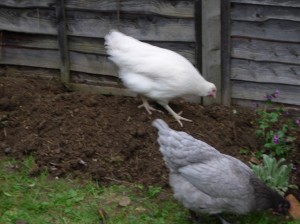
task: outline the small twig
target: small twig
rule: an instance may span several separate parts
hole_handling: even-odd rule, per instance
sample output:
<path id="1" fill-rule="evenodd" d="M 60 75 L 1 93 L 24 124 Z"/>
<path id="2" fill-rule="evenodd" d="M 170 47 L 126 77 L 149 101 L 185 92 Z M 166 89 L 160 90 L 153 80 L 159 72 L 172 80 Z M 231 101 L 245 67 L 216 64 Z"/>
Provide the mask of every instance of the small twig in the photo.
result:
<path id="1" fill-rule="evenodd" d="M 119 180 L 112 178 L 108 177 L 104 177 L 104 179 L 110 180 L 115 182 L 122 183 L 130 185 L 132 185 L 132 183 L 125 181 Z"/>
<path id="2" fill-rule="evenodd" d="M 3 129 L 4 135 L 6 137 L 7 137 L 7 133 L 6 128 Z"/>

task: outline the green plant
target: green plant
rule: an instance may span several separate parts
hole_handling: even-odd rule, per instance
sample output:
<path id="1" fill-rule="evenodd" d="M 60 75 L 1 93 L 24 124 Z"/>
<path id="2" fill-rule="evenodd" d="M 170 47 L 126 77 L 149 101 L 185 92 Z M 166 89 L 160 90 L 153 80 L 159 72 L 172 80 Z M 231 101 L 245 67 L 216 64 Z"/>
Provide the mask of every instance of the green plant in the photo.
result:
<path id="1" fill-rule="evenodd" d="M 248 148 L 241 148 L 239 152 L 241 155 L 249 155 L 250 151 Z"/>
<path id="2" fill-rule="evenodd" d="M 285 163 L 285 159 L 283 158 L 277 161 L 274 157 L 269 156 L 265 154 L 262 155 L 263 159 L 263 163 L 259 165 L 257 165 L 250 163 L 251 167 L 253 171 L 258 177 L 260 179 L 270 187 L 272 188 L 282 195 L 289 189 L 287 188 L 294 188 L 297 186 L 289 184 L 289 177 L 292 169 L 292 165 L 291 164 L 287 165 L 283 163 Z"/>
<path id="3" fill-rule="evenodd" d="M 260 137 L 264 137 L 265 136 L 268 129 L 272 128 L 272 124 L 275 123 L 277 123 L 281 114 L 282 114 L 283 110 L 282 108 L 278 108 L 273 111 L 269 112 L 265 110 L 267 109 L 265 108 L 262 110 L 257 110 L 257 114 L 259 115 L 258 122 L 258 130 L 256 131 L 256 135 Z"/>
<path id="4" fill-rule="evenodd" d="M 148 189 L 148 196 L 149 198 L 153 198 L 157 196 L 158 194 L 162 192 L 162 188 L 160 187 L 153 186 L 149 186 Z"/>
<path id="5" fill-rule="evenodd" d="M 288 126 L 287 124 L 283 124 L 281 130 L 276 131 L 270 130 L 270 131 L 266 133 L 264 147 L 265 147 L 272 150 L 273 153 L 278 156 L 283 156 L 287 154 L 290 150 L 289 143 L 293 142 L 295 139 L 296 138 L 287 135 L 288 130 Z"/>
<path id="6" fill-rule="evenodd" d="M 267 106 L 272 104 L 272 99 L 279 97 L 279 91 L 276 89 L 275 93 L 266 96 L 266 107 L 263 109 L 259 109 L 256 111 L 258 115 L 257 124 L 258 122 L 258 128 L 256 131 L 257 136 L 264 139 L 264 148 L 261 153 L 256 154 L 259 156 L 262 155 L 268 148 L 272 155 L 282 157 L 286 156 L 291 151 L 290 144 L 296 139 L 290 135 L 291 131 L 296 126 L 288 119 L 283 117 L 282 115 L 288 113 L 282 108 L 276 108 L 272 110 L 267 110 Z"/>

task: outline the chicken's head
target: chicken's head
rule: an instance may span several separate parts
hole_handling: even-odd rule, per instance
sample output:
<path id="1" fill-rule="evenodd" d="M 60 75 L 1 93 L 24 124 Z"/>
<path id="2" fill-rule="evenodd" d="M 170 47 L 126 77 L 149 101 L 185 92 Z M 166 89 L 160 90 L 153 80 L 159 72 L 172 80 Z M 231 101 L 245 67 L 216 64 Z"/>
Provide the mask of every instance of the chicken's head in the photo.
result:
<path id="1" fill-rule="evenodd" d="M 277 208 L 276 206 L 275 211 L 285 215 L 289 213 L 288 212 L 290 208 L 290 206 L 291 206 L 289 201 L 285 199 L 283 199 L 277 204 Z"/>
<path id="2" fill-rule="evenodd" d="M 211 97 L 216 98 L 217 90 L 216 86 L 212 83 L 209 83 L 209 86 L 207 96 Z"/>

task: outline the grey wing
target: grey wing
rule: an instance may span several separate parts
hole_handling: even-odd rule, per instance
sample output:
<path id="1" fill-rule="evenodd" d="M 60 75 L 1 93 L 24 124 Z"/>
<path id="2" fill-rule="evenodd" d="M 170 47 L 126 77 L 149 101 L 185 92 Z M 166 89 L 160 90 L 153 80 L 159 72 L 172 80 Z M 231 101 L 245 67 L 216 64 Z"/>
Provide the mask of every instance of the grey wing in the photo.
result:
<path id="1" fill-rule="evenodd" d="M 160 150 L 170 163 L 177 164 L 175 165 L 179 167 L 189 165 L 189 164 L 200 163 L 214 159 L 216 157 L 222 157 L 221 153 L 211 146 L 202 141 L 196 139 L 184 132 L 178 132 L 171 130 L 169 132 L 163 133 L 159 135 L 158 141 L 160 145 Z"/>
<path id="2" fill-rule="evenodd" d="M 213 197 L 238 198 L 252 195 L 253 193 L 252 187 L 250 186 L 249 179 L 251 172 L 249 168 L 249 170 L 243 166 L 238 167 L 239 163 L 231 164 L 227 158 L 224 157 L 217 160 L 213 160 L 206 163 L 193 164 L 183 167 L 178 170 L 181 175 L 198 189 L 203 192 Z M 237 164 L 237 167 L 232 166 Z"/>

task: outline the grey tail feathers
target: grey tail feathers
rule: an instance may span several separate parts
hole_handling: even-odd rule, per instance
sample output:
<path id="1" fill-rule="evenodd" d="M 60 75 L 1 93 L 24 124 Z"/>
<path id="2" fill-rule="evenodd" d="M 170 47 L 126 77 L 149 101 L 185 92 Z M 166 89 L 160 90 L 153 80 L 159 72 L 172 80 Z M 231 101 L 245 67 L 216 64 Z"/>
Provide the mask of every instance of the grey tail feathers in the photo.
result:
<path id="1" fill-rule="evenodd" d="M 161 119 L 156 119 L 152 122 L 152 126 L 158 129 L 159 132 L 169 131 L 170 129 L 166 122 Z"/>

